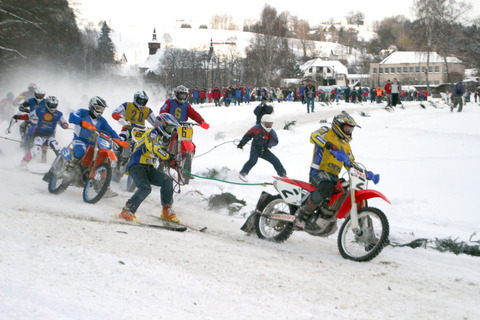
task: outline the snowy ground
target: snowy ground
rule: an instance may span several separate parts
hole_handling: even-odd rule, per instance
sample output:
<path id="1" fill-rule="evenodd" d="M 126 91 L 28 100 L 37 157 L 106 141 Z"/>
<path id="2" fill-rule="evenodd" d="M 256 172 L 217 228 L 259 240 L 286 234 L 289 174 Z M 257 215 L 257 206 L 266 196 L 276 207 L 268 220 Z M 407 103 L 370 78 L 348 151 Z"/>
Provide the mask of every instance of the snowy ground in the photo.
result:
<path id="1" fill-rule="evenodd" d="M 5 154 L 0 160 L 0 216 L 0 319 L 339 319 L 479 319 L 480 279 L 479 257 L 440 252 L 431 248 L 387 247 L 372 262 L 358 263 L 343 259 L 337 251 L 336 234 L 326 238 L 316 238 L 297 231 L 282 245 L 263 241 L 240 230 L 245 218 L 253 209 L 262 190 L 274 193 L 273 187 L 243 186 L 196 178 L 175 195 L 174 207 L 183 223 L 209 227 L 205 234 L 191 230 L 182 233 L 116 224 L 114 218 L 131 194 L 125 191 L 124 181 L 111 187 L 121 195 L 91 205 L 83 203 L 80 188 L 71 187 L 60 195 L 49 194 L 41 176 L 33 173 L 46 171 L 49 165 L 33 162 L 29 165 L 30 172 L 17 169 L 22 155 L 16 143 L 0 139 L 0 147 Z M 470 103 L 462 113 L 451 113 L 448 108 L 420 108 L 417 102 L 405 103 L 406 109 L 388 113 L 375 104 L 356 105 L 346 104 L 322 107 L 317 104 L 315 113 L 307 115 L 305 105 L 294 103 L 275 104 L 275 126 L 280 142 L 272 151 L 280 158 L 290 177 L 306 180 L 313 150 L 308 135 L 340 110 L 347 109 L 362 127 L 355 130 L 352 148 L 357 160 L 381 176 L 380 184 L 371 187 L 385 194 L 393 205 L 377 200 L 369 202 L 387 213 L 390 224 L 390 242 L 404 243 L 420 238 L 452 238 L 460 241 L 479 240 L 480 220 L 474 201 L 480 189 L 475 183 L 480 180 L 480 132 L 478 125 L 480 106 Z M 238 182 L 237 174 L 248 157 L 248 150 L 237 150 L 233 143 L 220 144 L 238 139 L 254 124 L 253 109 L 256 103 L 248 105 L 217 108 L 207 105 L 196 108 L 212 126 L 208 131 L 196 127 L 194 139 L 199 157 L 194 160 L 193 173 L 204 176 L 210 168 L 223 171 L 222 179 Z M 238 214 L 229 215 L 227 211 L 208 208 L 208 197 L 228 191 L 248 203 Z M 147 222 L 153 219 L 149 214 L 159 215 L 159 190 L 155 188 L 139 209 L 137 217 Z M 271 182 L 275 172 L 270 164 L 260 160 L 248 176 L 250 183 Z M 58 129 L 57 137 L 63 146 L 69 142 L 72 132 Z M 286 120 L 298 121 L 290 130 L 281 130 Z M 359 111 L 367 111 L 371 117 L 361 117 Z M 2 135 L 7 123 L 1 122 Z M 8 137 L 17 138 L 15 131 Z M 152 107 L 157 113 L 160 105 Z"/>

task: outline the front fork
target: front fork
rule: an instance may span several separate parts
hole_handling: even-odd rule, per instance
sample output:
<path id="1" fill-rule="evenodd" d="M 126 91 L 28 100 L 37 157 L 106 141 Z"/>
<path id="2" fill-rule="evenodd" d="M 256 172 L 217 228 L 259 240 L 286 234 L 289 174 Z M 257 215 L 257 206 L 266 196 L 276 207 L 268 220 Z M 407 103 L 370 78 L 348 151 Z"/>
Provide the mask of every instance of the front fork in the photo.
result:
<path id="1" fill-rule="evenodd" d="M 355 196 L 355 192 L 354 187 L 352 184 L 352 179 L 350 179 L 350 193 L 351 205 L 350 216 L 352 228 L 352 231 L 358 236 L 360 236 L 362 232 L 360 228 L 359 227 L 358 218 L 358 214 Z"/>

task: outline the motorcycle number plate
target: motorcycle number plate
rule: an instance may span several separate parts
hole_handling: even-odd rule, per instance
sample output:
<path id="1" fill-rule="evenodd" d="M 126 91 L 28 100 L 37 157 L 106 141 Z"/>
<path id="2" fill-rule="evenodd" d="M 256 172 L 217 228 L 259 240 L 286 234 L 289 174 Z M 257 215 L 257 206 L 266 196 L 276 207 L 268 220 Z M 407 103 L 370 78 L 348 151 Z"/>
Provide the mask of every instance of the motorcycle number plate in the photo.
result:
<path id="1" fill-rule="evenodd" d="M 353 186 L 354 190 L 361 190 L 365 189 L 366 175 L 365 171 L 361 169 L 360 170 L 355 168 L 356 167 L 352 167 L 351 169 L 350 167 L 350 175 L 351 185 Z"/>
<path id="2" fill-rule="evenodd" d="M 139 131 L 135 131 L 137 130 L 133 131 L 132 130 L 134 138 L 138 141 L 141 139 L 144 133 L 145 132 Z"/>
<path id="3" fill-rule="evenodd" d="M 190 127 L 179 127 L 179 132 L 178 130 L 180 140 L 192 140 L 193 133 L 193 129 Z"/>
<path id="4" fill-rule="evenodd" d="M 301 204 L 302 194 L 302 189 L 299 187 L 281 180 L 277 180 L 273 182 L 274 186 L 279 192 L 281 196 L 285 201 L 286 202 L 292 204 L 299 205 Z"/>

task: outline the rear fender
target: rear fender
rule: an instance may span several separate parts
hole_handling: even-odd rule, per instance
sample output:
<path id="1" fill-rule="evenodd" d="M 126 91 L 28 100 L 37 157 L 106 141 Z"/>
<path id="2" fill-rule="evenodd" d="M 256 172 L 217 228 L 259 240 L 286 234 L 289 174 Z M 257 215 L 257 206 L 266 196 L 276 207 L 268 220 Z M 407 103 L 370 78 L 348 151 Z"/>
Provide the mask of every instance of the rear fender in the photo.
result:
<path id="1" fill-rule="evenodd" d="M 266 205 L 275 197 L 267 192 L 263 191 L 262 192 L 257 202 L 256 209 L 256 211 L 261 212 L 262 212 Z"/>
<path id="2" fill-rule="evenodd" d="M 391 204 L 389 200 L 381 193 L 375 190 L 372 190 L 369 189 L 365 190 L 361 190 L 355 191 L 355 199 L 357 204 L 361 203 L 366 200 L 373 198 L 380 198 L 384 200 L 388 203 Z M 337 218 L 339 219 L 343 219 L 349 212 L 351 208 L 351 199 L 349 195 L 345 200 L 342 206 L 338 211 L 337 214 Z"/>

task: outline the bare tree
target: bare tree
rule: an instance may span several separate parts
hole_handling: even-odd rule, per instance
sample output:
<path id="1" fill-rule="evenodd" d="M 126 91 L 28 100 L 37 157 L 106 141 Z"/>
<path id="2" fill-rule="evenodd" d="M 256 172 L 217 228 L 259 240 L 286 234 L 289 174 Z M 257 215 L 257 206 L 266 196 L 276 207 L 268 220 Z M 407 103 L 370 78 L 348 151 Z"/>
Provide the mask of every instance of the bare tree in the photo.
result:
<path id="1" fill-rule="evenodd" d="M 212 17 L 210 21 L 211 27 L 212 29 L 227 30 L 238 30 L 238 27 L 233 21 L 232 15 L 223 13 L 221 14 L 216 14 Z"/>
<path id="2" fill-rule="evenodd" d="M 448 66 L 446 56 L 447 54 L 446 49 L 442 44 L 445 40 L 449 38 L 448 29 L 450 27 L 472 7 L 468 2 L 453 0 L 414 0 L 414 5 L 417 19 L 423 30 L 425 42 L 424 47 L 427 54 L 427 66 L 425 72 L 427 87 L 427 91 L 430 91 L 429 78 L 430 53 L 437 49 L 444 48 L 441 53 L 444 57 L 445 64 L 447 68 L 447 78 L 448 76 Z"/>
<path id="3" fill-rule="evenodd" d="M 293 20 L 293 34 L 294 38 L 298 39 L 299 44 L 300 43 L 302 51 L 303 51 L 303 57 L 305 61 L 307 57 L 307 51 L 313 49 L 314 45 L 312 41 L 311 40 L 310 31 L 310 27 L 308 21 L 301 19 L 303 20 L 299 20 L 295 18 Z"/>
<path id="4" fill-rule="evenodd" d="M 357 11 L 350 11 L 345 18 L 349 24 L 362 25 L 363 25 L 365 17 L 364 13 Z"/>

